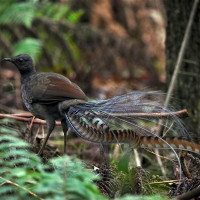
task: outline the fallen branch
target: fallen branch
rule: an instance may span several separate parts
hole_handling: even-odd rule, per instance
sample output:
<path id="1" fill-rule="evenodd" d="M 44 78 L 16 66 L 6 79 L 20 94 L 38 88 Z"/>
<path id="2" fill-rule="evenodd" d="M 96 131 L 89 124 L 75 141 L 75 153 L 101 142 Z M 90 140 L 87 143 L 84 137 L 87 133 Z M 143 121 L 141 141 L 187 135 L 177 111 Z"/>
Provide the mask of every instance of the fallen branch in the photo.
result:
<path id="1" fill-rule="evenodd" d="M 187 117 L 188 115 L 188 113 L 186 109 L 183 110 L 175 112 L 167 113 L 119 113 L 121 114 L 113 113 L 109 113 L 109 115 L 114 116 L 126 116 L 139 117 L 137 116 L 148 117 L 166 117 L 170 116 L 175 115 L 179 117 Z M 18 113 L 14 114 L 0 114 L 0 119 L 7 118 L 14 119 L 20 121 L 26 122 L 30 122 L 30 118 L 31 118 L 34 116 L 30 113 Z M 36 118 L 31 121 L 32 123 L 45 125 L 47 121 Z M 57 121 L 56 120 L 56 125 L 59 126 L 61 126 L 61 122 Z"/>
<path id="2" fill-rule="evenodd" d="M 30 122 L 30 118 L 30 117 L 34 117 L 33 116 L 30 112 L 30 114 L 25 113 L 23 114 L 0 114 L 0 119 L 5 118 L 15 119 L 16 120 L 26 122 Z M 40 120 L 42 119 L 35 118 L 33 121 L 34 124 L 39 124 L 46 125 L 46 121 L 44 120 Z M 61 122 L 56 121 L 56 125 L 59 126 L 61 126 Z M 27 114 L 28 116 L 29 118 L 27 118 Z M 23 117 L 24 116 L 26 117 Z"/>
<path id="3" fill-rule="evenodd" d="M 188 117 L 188 113 L 186 109 L 178 111 L 175 112 L 163 113 L 108 113 L 108 115 L 115 116 L 125 116 L 140 117 L 150 117 L 157 118 L 168 117 L 176 115 L 177 116 L 181 118 Z"/>

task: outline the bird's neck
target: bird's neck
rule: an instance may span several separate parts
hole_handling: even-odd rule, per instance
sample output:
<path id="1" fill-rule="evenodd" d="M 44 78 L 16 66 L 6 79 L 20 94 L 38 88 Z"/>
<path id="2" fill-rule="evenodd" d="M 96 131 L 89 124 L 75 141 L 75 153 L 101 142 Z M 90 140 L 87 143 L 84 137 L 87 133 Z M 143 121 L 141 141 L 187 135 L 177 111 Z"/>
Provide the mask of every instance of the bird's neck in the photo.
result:
<path id="1" fill-rule="evenodd" d="M 31 79 L 29 78 L 34 75 L 36 72 L 37 71 L 33 70 L 28 72 L 22 73 L 21 74 L 21 81 L 22 85 L 27 79 Z"/>

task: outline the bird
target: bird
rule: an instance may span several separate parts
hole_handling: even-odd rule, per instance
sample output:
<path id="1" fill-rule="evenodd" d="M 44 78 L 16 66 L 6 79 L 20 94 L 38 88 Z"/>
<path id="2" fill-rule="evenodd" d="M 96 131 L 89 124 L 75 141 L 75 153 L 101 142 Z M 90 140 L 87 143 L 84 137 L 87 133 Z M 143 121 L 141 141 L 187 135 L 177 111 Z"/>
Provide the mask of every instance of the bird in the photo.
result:
<path id="1" fill-rule="evenodd" d="M 175 149 L 190 151 L 195 153 L 200 154 L 200 145 L 191 141 L 180 117 L 187 116 L 187 112 L 173 112 L 173 109 L 164 107 L 161 100 L 165 98 L 165 94 L 155 91 L 134 91 L 124 95 L 118 96 L 105 100 L 88 101 L 88 98 L 78 85 L 72 82 L 68 78 L 56 73 L 36 72 L 32 58 L 26 54 L 21 54 L 11 58 L 5 58 L 1 61 L 7 61 L 13 63 L 18 69 L 21 75 L 21 88 L 23 101 L 28 110 L 36 117 L 46 120 L 47 124 L 47 135 L 38 155 L 42 154 L 49 137 L 55 126 L 55 120 L 60 120 L 61 122 L 64 134 L 64 152 L 66 152 L 66 135 L 68 128 L 84 139 L 92 142 L 101 143 L 130 143 L 132 147 L 153 148 L 167 148 L 173 150 L 176 156 Z M 164 134 L 168 134 L 169 136 L 162 137 L 156 134 L 156 131 L 151 127 L 157 127 L 159 123 L 164 129 Z"/>
<path id="2" fill-rule="evenodd" d="M 56 73 L 46 72 L 36 72 L 34 64 L 32 59 L 29 55 L 25 54 L 21 54 L 14 57 L 9 58 L 5 58 L 1 61 L 5 61 L 13 63 L 19 71 L 21 75 L 21 87 L 22 99 L 26 107 L 35 117 L 46 120 L 47 126 L 47 135 L 41 148 L 37 155 L 42 155 L 49 137 L 54 129 L 56 120 L 60 120 L 64 134 L 64 151 L 66 154 L 66 136 L 68 128 L 65 118 L 63 114 L 62 109 L 68 110 L 67 109 L 69 106 L 85 102 L 89 99 L 88 98 L 78 85 L 77 85 L 64 76 Z"/>

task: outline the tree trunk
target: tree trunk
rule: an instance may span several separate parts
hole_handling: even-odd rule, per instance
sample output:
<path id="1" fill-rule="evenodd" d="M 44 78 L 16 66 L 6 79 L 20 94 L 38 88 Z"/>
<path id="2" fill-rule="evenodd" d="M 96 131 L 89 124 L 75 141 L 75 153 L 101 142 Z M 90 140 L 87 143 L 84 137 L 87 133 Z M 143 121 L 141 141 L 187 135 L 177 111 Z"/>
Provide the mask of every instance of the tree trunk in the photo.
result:
<path id="1" fill-rule="evenodd" d="M 186 108 L 189 112 L 189 118 L 185 119 L 186 125 L 189 125 L 189 130 L 200 134 L 200 3 L 199 3 L 194 19 L 193 24 L 191 30 L 189 39 L 181 66 L 180 71 L 178 75 L 174 92 L 174 97 L 178 99 L 179 104 L 181 108 Z M 166 35 L 167 33 L 166 43 L 166 85 L 169 86 L 172 76 L 178 55 L 184 35 L 194 1 L 186 0 L 173 0 L 175 1 L 164 0 L 165 7 L 166 11 L 167 23 L 167 28 Z"/>

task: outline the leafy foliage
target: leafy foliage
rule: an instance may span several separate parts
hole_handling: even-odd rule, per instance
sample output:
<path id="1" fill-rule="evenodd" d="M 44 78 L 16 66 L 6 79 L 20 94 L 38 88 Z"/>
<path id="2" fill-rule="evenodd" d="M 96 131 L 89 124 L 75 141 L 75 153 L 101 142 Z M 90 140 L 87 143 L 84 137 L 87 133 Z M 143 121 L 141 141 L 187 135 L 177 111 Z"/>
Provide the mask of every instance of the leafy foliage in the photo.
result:
<path id="1" fill-rule="evenodd" d="M 3 1 L 1 9 L 0 22 L 0 24 L 6 24 L 13 23 L 20 24 L 24 24 L 28 27 L 30 27 L 35 14 L 34 6 L 36 1 L 30 0 L 32 1 L 23 2 L 19 3 L 21 2 L 9 1 Z"/>
<path id="2" fill-rule="evenodd" d="M 37 186 L 34 190 L 39 194 L 43 194 L 47 195 L 48 199 L 84 199 L 105 199 L 99 192 L 97 188 L 91 181 L 99 178 L 96 175 L 89 171 L 85 169 L 83 163 L 76 159 L 71 158 L 68 156 L 64 156 L 64 157 L 52 159 L 50 162 L 50 166 L 54 169 L 53 173 L 51 172 L 46 172 L 42 174 L 42 179 L 38 182 Z"/>
<path id="3" fill-rule="evenodd" d="M 4 29 L 8 27 L 8 30 L 14 29 L 21 25 L 26 27 L 29 32 L 33 32 L 33 27 L 32 23 L 34 19 L 39 18 L 43 18 L 43 17 L 51 19 L 53 21 L 63 20 L 74 24 L 78 22 L 83 13 L 83 10 L 71 11 L 70 6 L 56 3 L 51 3 L 50 1 L 40 2 L 37 0 L 30 0 L 22 2 L 18 1 L 11 0 L 7 1 L 8 0 L 2 0 L 0 8 L 0 26 L 4 26 Z M 24 37 L 24 34 L 20 27 L 17 31 L 14 30 L 10 33 L 6 32 L 6 35 L 2 32 L 6 39 L 11 40 L 10 35 L 14 35 L 14 45 L 13 54 L 16 55 L 23 53 L 27 53 L 34 58 L 36 58 L 42 53 L 43 39 L 44 33 L 36 33 L 37 36 L 34 36 L 38 39 L 33 38 L 33 34 Z M 72 47 L 72 49 L 77 47 L 70 44 L 75 45 L 73 41 L 67 41 L 68 33 L 67 36 L 64 40 Z M 55 47 L 55 45 L 52 46 Z M 17 37 L 17 42 L 16 40 Z"/>
<path id="4" fill-rule="evenodd" d="M 37 16 L 39 17 L 43 17 L 44 16 L 56 21 L 61 20 L 67 20 L 69 22 L 73 23 L 77 23 L 80 18 L 84 12 L 83 10 L 74 11 L 72 12 L 70 8 L 70 6 L 66 5 L 63 6 L 62 4 L 54 4 L 47 1 L 48 2 L 40 3 L 40 6 L 37 12 Z"/>
<path id="5" fill-rule="evenodd" d="M 22 54 L 25 52 L 31 56 L 31 57 L 35 58 L 39 51 L 40 53 L 42 46 L 42 45 L 41 41 L 37 39 L 29 38 L 27 38 L 19 42 L 15 43 L 14 47 L 15 55 Z"/>
<path id="6" fill-rule="evenodd" d="M 36 17 L 44 17 L 44 16 L 53 20 L 66 20 L 70 22 L 75 23 L 79 20 L 83 13 L 83 10 L 80 10 L 71 12 L 70 7 L 66 5 L 62 7 L 62 4 L 52 3 L 48 1 L 42 2 L 38 2 L 38 0 L 30 0 L 23 2 L 17 2 L 12 0 L 6 1 L 8 0 L 3 0 L 1 3 L 0 14 L 1 12 L 0 19 L 0 24 L 11 24 L 9 23 L 23 24 L 27 26 L 27 27 L 31 27 L 33 18 Z"/>
<path id="7" fill-rule="evenodd" d="M 101 181 L 99 175 L 95 174 L 89 169 L 79 160 L 76 158 L 68 156 L 59 157 L 52 159 L 46 164 L 42 163 L 41 159 L 36 155 L 31 152 L 31 145 L 18 138 L 18 134 L 14 131 L 6 126 L 5 125 L 10 121 L 6 120 L 0 121 L 0 168 L 1 166 L 0 175 L 0 198 L 3 199 L 48 199 L 46 200 L 55 199 L 60 200 L 71 199 L 75 200 L 84 199 L 90 200 L 97 199 L 103 200 L 108 198 L 102 195 L 93 181 L 97 182 Z M 137 185 L 133 184 L 134 175 L 129 173 L 127 177 L 122 172 L 116 171 L 110 183 L 117 188 L 122 192 L 116 196 L 120 196 L 126 193 L 124 188 L 127 188 L 127 184 L 135 190 Z M 141 197 L 128 195 L 116 199 L 118 200 L 141 199 L 147 200 L 153 198 L 157 200 L 164 200 L 165 198 L 157 195 L 151 196 L 145 196 Z"/>
<path id="8" fill-rule="evenodd" d="M 1 133 L 5 133 L 0 135 L 0 163 L 1 167 L 0 174 L 0 193 L 1 199 L 25 199 L 29 198 L 52 199 L 57 199 L 61 200 L 68 199 L 107 199 L 103 196 L 102 196 L 93 182 L 93 180 L 100 179 L 94 174 L 85 168 L 82 162 L 77 159 L 66 156 L 61 157 L 53 159 L 47 164 L 42 163 L 39 157 L 27 150 L 27 148 L 30 148 L 30 145 L 15 136 L 10 135 L 14 133 L 7 128 L 1 128 Z"/>

